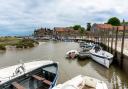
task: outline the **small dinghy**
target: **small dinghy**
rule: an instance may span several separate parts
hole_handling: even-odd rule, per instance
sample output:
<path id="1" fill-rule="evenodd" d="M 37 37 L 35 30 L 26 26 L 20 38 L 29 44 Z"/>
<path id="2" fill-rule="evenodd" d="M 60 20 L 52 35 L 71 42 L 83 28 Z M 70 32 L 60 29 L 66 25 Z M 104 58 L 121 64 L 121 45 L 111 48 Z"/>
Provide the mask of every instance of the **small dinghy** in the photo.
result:
<path id="1" fill-rule="evenodd" d="M 86 45 L 86 42 L 82 41 L 80 43 L 79 41 L 79 46 L 81 47 L 85 47 L 83 46 Z"/>
<path id="2" fill-rule="evenodd" d="M 91 58 L 97 62 L 108 68 L 109 68 L 109 67 L 113 60 L 113 55 L 106 51 L 102 50 L 102 49 L 99 45 L 95 45 L 90 51 Z"/>
<path id="3" fill-rule="evenodd" d="M 80 51 L 78 55 L 79 59 L 84 59 L 88 57 L 90 57 L 90 52 L 88 51 Z"/>
<path id="4" fill-rule="evenodd" d="M 77 50 L 71 50 L 67 52 L 66 55 L 67 58 L 72 58 L 72 59 L 78 56 L 78 54 L 79 54 Z"/>
<path id="5" fill-rule="evenodd" d="M 52 89 L 56 84 L 58 76 L 58 63 L 51 61 L 32 61 L 34 62 L 23 63 L 25 64 L 20 64 L 12 66 L 6 68 L 0 69 L 0 89 Z"/>
<path id="6" fill-rule="evenodd" d="M 80 76 L 75 77 L 68 81 L 62 84 L 60 84 L 54 87 L 53 89 L 108 89 L 106 83 L 97 79 L 86 76 L 78 75 Z"/>

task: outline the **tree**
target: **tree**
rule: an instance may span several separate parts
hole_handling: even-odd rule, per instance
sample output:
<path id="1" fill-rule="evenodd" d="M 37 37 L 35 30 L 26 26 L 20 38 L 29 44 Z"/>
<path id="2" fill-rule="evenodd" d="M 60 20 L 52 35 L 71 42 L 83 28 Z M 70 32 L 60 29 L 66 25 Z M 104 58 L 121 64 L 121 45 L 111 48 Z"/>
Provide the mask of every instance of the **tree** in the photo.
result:
<path id="1" fill-rule="evenodd" d="M 109 19 L 107 23 L 113 25 L 113 26 L 117 26 L 121 25 L 121 24 L 120 20 L 116 17 L 113 17 Z"/>
<path id="2" fill-rule="evenodd" d="M 85 29 L 86 28 L 82 27 L 78 30 L 80 30 L 80 34 L 83 34 L 85 30 Z"/>
<path id="3" fill-rule="evenodd" d="M 128 25 L 128 22 L 125 22 L 124 18 L 121 24 L 124 25 Z"/>
<path id="4" fill-rule="evenodd" d="M 79 25 L 74 25 L 73 28 L 74 30 L 78 30 L 82 27 Z"/>
<path id="5" fill-rule="evenodd" d="M 91 23 L 87 23 L 87 31 L 90 31 L 91 27 Z"/>
<path id="6" fill-rule="evenodd" d="M 124 22 L 123 24 L 128 25 L 128 22 Z"/>

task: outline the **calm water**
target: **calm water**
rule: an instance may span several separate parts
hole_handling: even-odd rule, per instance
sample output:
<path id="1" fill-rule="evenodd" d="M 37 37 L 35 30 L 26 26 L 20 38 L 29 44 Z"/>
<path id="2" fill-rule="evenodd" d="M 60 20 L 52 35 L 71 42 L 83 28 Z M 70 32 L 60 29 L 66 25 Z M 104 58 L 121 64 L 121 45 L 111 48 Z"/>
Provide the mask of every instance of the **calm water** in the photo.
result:
<path id="1" fill-rule="evenodd" d="M 37 60 L 41 59 L 42 60 L 51 60 L 58 61 L 59 63 L 59 67 L 60 73 L 58 83 L 62 83 L 71 78 L 76 76 L 80 74 L 89 76 L 94 77 L 98 79 L 102 80 L 106 82 L 109 88 L 110 89 L 128 89 L 128 76 L 123 72 L 116 66 L 112 65 L 109 70 L 100 65 L 90 59 L 81 60 L 81 61 L 76 59 L 72 60 L 65 59 L 65 53 L 70 50 L 73 49 L 75 49 L 80 50 L 79 45 L 78 43 L 72 42 L 40 42 L 39 46 L 29 49 L 17 49 L 17 50 L 13 48 L 8 49 L 6 52 L 0 52 L 0 66 L 1 68 L 7 66 L 16 64 L 20 62 L 20 60 L 25 61 Z"/>

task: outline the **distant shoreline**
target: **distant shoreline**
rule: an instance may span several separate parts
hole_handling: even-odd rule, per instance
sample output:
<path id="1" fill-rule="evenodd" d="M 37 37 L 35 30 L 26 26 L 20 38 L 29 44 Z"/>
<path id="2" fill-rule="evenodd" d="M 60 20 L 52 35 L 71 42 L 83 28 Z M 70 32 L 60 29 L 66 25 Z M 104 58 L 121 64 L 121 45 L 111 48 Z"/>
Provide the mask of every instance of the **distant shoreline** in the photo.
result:
<path id="1" fill-rule="evenodd" d="M 30 48 L 35 47 L 38 43 L 39 45 L 38 41 L 36 41 L 32 39 L 27 38 L 23 38 L 9 37 L 0 37 L 0 50 L 6 50 L 8 46 L 9 48 L 9 46 L 12 47 L 10 46 L 17 48 Z"/>

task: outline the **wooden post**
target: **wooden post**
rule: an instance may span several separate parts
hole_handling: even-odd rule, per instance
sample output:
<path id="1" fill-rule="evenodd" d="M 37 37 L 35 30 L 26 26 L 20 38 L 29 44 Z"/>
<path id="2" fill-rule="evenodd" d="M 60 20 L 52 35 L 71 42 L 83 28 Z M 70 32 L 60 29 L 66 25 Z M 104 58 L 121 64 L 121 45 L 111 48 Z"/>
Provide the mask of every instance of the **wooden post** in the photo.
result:
<path id="1" fill-rule="evenodd" d="M 93 32 L 91 35 L 91 41 L 93 41 Z"/>
<path id="2" fill-rule="evenodd" d="M 113 39 L 114 33 L 113 35 L 114 29 L 114 28 L 113 26 L 112 32 L 111 36 L 112 34 L 111 39 L 111 52 L 113 55 Z"/>
<path id="3" fill-rule="evenodd" d="M 92 42 L 92 34 L 90 34 L 91 40 Z"/>
<path id="4" fill-rule="evenodd" d="M 100 45 L 102 43 L 101 39 L 102 37 L 101 31 L 100 30 L 99 37 Z"/>
<path id="5" fill-rule="evenodd" d="M 93 41 L 93 33 L 91 33 L 91 41 Z"/>
<path id="6" fill-rule="evenodd" d="M 117 46 L 118 34 L 118 26 L 116 32 L 116 33 L 115 46 L 115 56 L 117 59 Z"/>
<path id="7" fill-rule="evenodd" d="M 109 51 L 109 39 L 110 41 L 109 37 L 110 39 L 109 35 L 110 37 L 109 33 L 110 29 L 108 31 L 108 36 L 107 34 L 108 38 L 108 46 L 107 44 L 108 48 L 108 53 Z"/>
<path id="8" fill-rule="evenodd" d="M 104 41 L 104 29 L 102 32 L 102 36 L 101 40 L 103 41 L 101 41 L 103 45 Z"/>
<path id="9" fill-rule="evenodd" d="M 104 38 L 105 34 L 104 33 L 104 28 L 103 30 L 103 34 L 102 38 L 103 36 L 102 40 L 103 38 L 102 44 L 104 44 Z"/>
<path id="10" fill-rule="evenodd" d="M 99 31 L 97 34 L 97 42 L 99 45 Z"/>
<path id="11" fill-rule="evenodd" d="M 102 35 L 103 35 L 102 31 L 102 29 L 99 34 L 100 35 L 99 40 L 100 38 L 100 44 L 102 44 Z M 101 34 L 101 33 L 102 33 L 102 34 Z"/>
<path id="12" fill-rule="evenodd" d="M 97 35 L 97 32 L 95 35 L 95 43 L 97 43 L 97 37 L 96 39 Z"/>
<path id="13" fill-rule="evenodd" d="M 88 34 L 88 40 L 90 40 L 90 34 Z"/>
<path id="14" fill-rule="evenodd" d="M 101 41 L 100 37 L 101 39 L 101 35 L 99 31 L 98 38 L 98 42 L 100 46 Z"/>
<path id="15" fill-rule="evenodd" d="M 98 44 L 100 44 L 100 39 L 101 35 L 99 31 L 98 36 Z"/>
<path id="16" fill-rule="evenodd" d="M 121 69 L 123 66 L 123 62 L 124 54 L 123 56 L 124 46 L 124 41 L 125 35 L 125 31 L 126 29 L 124 24 L 123 29 L 123 34 L 122 39 L 121 52 Z"/>
<path id="17" fill-rule="evenodd" d="M 103 28 L 103 44 L 105 44 L 105 32 Z"/>
<path id="18" fill-rule="evenodd" d="M 94 43 L 96 43 L 96 38 L 95 40 L 96 33 L 94 33 Z"/>
<path id="19" fill-rule="evenodd" d="M 107 37 L 108 39 L 107 35 L 108 33 L 106 28 L 105 33 L 105 50 L 107 50 Z"/>
<path id="20" fill-rule="evenodd" d="M 99 31 L 97 34 L 97 42 L 99 45 Z"/>
<path id="21" fill-rule="evenodd" d="M 107 31 L 105 29 L 105 44 L 107 47 Z"/>
<path id="22" fill-rule="evenodd" d="M 102 38 L 104 38 L 104 42 L 103 42 L 105 46 L 105 29 L 103 35 L 104 33 L 104 37 Z"/>

